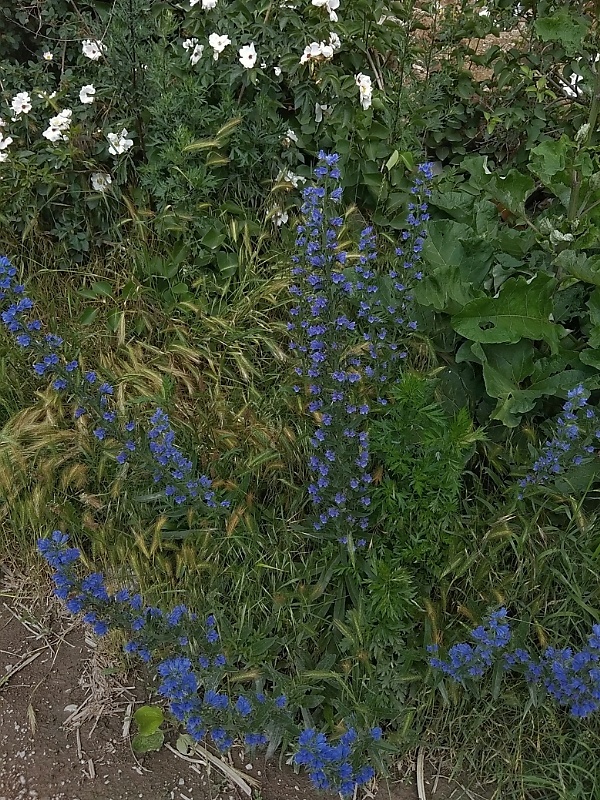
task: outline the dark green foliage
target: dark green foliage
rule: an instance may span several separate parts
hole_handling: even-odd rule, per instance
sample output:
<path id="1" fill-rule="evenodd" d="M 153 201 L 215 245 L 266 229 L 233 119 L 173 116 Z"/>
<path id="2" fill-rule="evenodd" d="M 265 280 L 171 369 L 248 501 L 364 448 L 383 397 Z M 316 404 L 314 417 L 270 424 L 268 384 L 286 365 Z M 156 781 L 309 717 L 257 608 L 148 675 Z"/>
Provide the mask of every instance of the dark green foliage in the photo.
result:
<path id="1" fill-rule="evenodd" d="M 475 450 L 475 443 L 483 438 L 482 430 L 474 431 L 472 421 L 464 407 L 452 418 L 436 398 L 434 380 L 423 375 L 406 372 L 392 391 L 392 401 L 373 428 L 372 439 L 374 456 L 381 464 L 382 479 L 374 494 L 376 517 L 379 521 L 380 535 L 397 558 L 401 557 L 405 566 L 423 576 L 434 576 L 444 560 L 444 545 L 454 518 L 458 511 L 464 471 Z"/>

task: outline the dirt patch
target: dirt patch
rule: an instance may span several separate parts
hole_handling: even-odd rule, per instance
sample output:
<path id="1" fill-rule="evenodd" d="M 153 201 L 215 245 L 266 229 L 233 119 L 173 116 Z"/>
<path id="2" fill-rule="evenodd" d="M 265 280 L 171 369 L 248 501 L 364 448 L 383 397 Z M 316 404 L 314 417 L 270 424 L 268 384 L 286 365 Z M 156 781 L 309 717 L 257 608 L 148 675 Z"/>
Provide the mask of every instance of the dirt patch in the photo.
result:
<path id="1" fill-rule="evenodd" d="M 131 730 L 128 721 L 135 706 L 149 700 L 142 681 L 120 679 L 102 646 L 53 599 L 34 607 L 16 597 L 14 590 L 0 588 L 0 800 L 240 800 L 249 796 L 212 763 L 195 757 L 196 763 L 180 758 L 173 748 L 177 732 L 167 730 L 168 747 L 139 759 L 130 747 Z M 239 747 L 225 764 L 252 783 L 253 800 L 321 800 L 333 796 L 314 791 L 305 775 L 297 775 L 288 767 L 279 768 L 276 763 L 267 764 L 261 756 L 248 757 Z M 381 781 L 375 793 L 367 792 L 362 796 L 379 800 L 456 800 L 485 797 L 445 781 L 427 764 L 420 794 L 416 785 L 416 766 L 404 761 L 401 773 L 405 780 L 393 783 Z"/>

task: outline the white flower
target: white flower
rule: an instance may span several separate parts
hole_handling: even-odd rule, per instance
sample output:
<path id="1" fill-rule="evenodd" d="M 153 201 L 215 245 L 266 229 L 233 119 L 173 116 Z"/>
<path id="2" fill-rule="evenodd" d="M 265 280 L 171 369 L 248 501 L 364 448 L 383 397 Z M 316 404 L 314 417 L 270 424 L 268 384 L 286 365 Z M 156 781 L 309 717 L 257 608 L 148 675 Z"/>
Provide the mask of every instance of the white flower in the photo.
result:
<path id="1" fill-rule="evenodd" d="M 182 46 L 186 51 L 190 49 L 195 47 L 198 43 L 198 39 L 196 38 L 190 38 L 185 40 L 182 44 Z"/>
<path id="2" fill-rule="evenodd" d="M 99 59 L 106 50 L 106 46 L 100 41 L 86 40 L 82 40 L 82 53 L 88 58 L 95 61 Z"/>
<path id="3" fill-rule="evenodd" d="M 311 44 L 306 46 L 300 61 L 301 64 L 305 63 L 311 59 L 322 60 L 327 60 L 332 58 L 334 54 L 334 47 L 330 44 L 323 42 L 318 43 L 313 41 Z"/>
<path id="4" fill-rule="evenodd" d="M 49 126 L 42 134 L 45 138 L 54 143 L 58 141 L 69 141 L 66 132 L 70 127 L 72 119 L 72 111 L 69 109 L 65 109 L 56 116 L 51 118 L 49 121 Z"/>
<path id="5" fill-rule="evenodd" d="M 213 49 L 214 52 L 213 55 L 215 61 L 218 60 L 219 56 L 227 46 L 231 44 L 230 38 L 226 35 L 219 35 L 214 33 L 209 36 L 209 44 Z"/>
<path id="6" fill-rule="evenodd" d="M 92 104 L 94 101 L 94 96 L 96 91 L 93 85 L 86 85 L 81 88 L 79 95 L 80 100 L 82 104 Z"/>
<path id="7" fill-rule="evenodd" d="M 72 118 L 72 110 L 68 109 L 65 109 L 56 116 L 49 120 L 49 125 L 54 128 L 56 128 L 60 131 L 64 131 L 70 127 Z"/>
<path id="8" fill-rule="evenodd" d="M 11 103 L 11 107 L 16 117 L 22 113 L 27 114 L 32 108 L 30 95 L 26 92 L 21 92 L 16 94 Z"/>
<path id="9" fill-rule="evenodd" d="M 0 127 L 4 127 L 6 126 L 6 122 L 1 118 L 0 119 Z"/>
<path id="10" fill-rule="evenodd" d="M 128 134 L 128 130 L 124 128 L 120 134 L 109 133 L 106 137 L 110 144 L 109 151 L 110 155 L 118 155 L 122 154 L 128 150 L 133 146 L 133 140 L 127 138 Z"/>
<path id="11" fill-rule="evenodd" d="M 253 42 L 248 45 L 243 46 L 239 51 L 239 61 L 246 69 L 250 69 L 254 67 L 257 59 L 257 55 L 254 43 Z"/>
<path id="12" fill-rule="evenodd" d="M 100 172 L 96 172 L 91 175 L 91 183 L 94 190 L 98 192 L 103 192 L 107 190 L 112 183 L 112 178 L 108 173 Z"/>
<path id="13" fill-rule="evenodd" d="M 330 113 L 330 109 L 328 105 L 324 105 L 316 102 L 315 107 L 315 122 L 320 123 L 323 119 L 324 114 Z"/>
<path id="14" fill-rule="evenodd" d="M 371 106 L 372 100 L 372 82 L 370 77 L 360 73 L 355 76 L 355 81 L 359 89 L 359 95 L 362 108 L 366 110 Z"/>
<path id="15" fill-rule="evenodd" d="M 6 149 L 13 141 L 12 137 L 8 136 L 9 137 L 5 137 L 0 132 L 0 151 L 2 151 Z"/>
<path id="16" fill-rule="evenodd" d="M 292 143 L 290 142 L 298 143 L 298 137 L 292 129 L 288 129 L 285 136 L 282 142 L 288 146 Z"/>
<path id="17" fill-rule="evenodd" d="M 301 176 L 294 173 L 289 169 L 285 171 L 281 170 L 277 177 L 277 181 L 283 181 L 292 184 L 293 188 L 298 188 L 300 184 L 305 184 L 307 179 Z"/>
<path id="18" fill-rule="evenodd" d="M 52 52 L 48 51 L 43 53 L 43 59 L 49 62 L 53 60 L 53 56 Z"/>
<path id="19" fill-rule="evenodd" d="M 338 34 L 334 32 L 330 32 L 329 43 L 335 52 L 336 51 L 341 48 L 341 40 Z"/>
<path id="20" fill-rule="evenodd" d="M 54 143 L 60 140 L 67 140 L 67 136 L 58 128 L 50 126 L 41 134 L 50 141 Z"/>
<path id="21" fill-rule="evenodd" d="M 275 66 L 274 69 L 274 73 L 276 77 L 278 77 L 282 74 L 282 70 L 279 66 Z"/>
<path id="22" fill-rule="evenodd" d="M 4 152 L 0 152 L 0 163 L 2 163 L 8 160 L 8 154 Z"/>
<path id="23" fill-rule="evenodd" d="M 204 49 L 204 45 L 196 44 L 190 56 L 190 62 L 193 66 L 199 61 L 202 56 Z"/>
<path id="24" fill-rule="evenodd" d="M 490 12 L 488 8 L 484 6 L 479 12 L 479 15 L 482 16 L 490 16 Z"/>
<path id="25" fill-rule="evenodd" d="M 202 0 L 202 9 L 205 10 L 211 10 L 215 8 L 217 4 L 218 0 Z"/>
<path id="26" fill-rule="evenodd" d="M 334 11 L 339 8 L 340 4 L 340 0 L 312 0 L 312 5 L 318 7 L 322 7 L 326 8 L 329 13 L 330 20 L 334 22 L 338 20 L 338 16 Z"/>
<path id="27" fill-rule="evenodd" d="M 285 211 L 281 211 L 277 206 L 272 213 L 272 219 L 278 228 L 283 224 L 287 223 L 289 219 L 289 214 Z"/>
<path id="28" fill-rule="evenodd" d="M 321 57 L 321 45 L 316 42 L 312 42 L 311 44 L 306 46 L 300 60 L 301 64 L 305 63 L 310 59 L 315 59 Z"/>

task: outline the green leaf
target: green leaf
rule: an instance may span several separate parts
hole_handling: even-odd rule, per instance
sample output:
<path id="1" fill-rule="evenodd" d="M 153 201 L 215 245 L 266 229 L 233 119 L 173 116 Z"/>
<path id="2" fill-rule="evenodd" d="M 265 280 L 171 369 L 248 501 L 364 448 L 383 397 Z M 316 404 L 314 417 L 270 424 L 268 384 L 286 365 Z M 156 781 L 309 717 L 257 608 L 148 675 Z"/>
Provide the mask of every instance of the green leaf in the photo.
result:
<path id="1" fill-rule="evenodd" d="M 131 743 L 133 749 L 136 753 L 140 754 L 152 751 L 159 751 L 164 742 L 164 733 L 158 729 L 156 732 L 149 736 L 138 734 L 133 738 Z"/>
<path id="2" fill-rule="evenodd" d="M 497 175 L 493 175 L 487 187 L 487 191 L 494 199 L 519 218 L 525 218 L 525 202 L 527 198 L 535 189 L 535 181 L 528 175 L 524 175 L 515 169 L 511 169 L 505 177 L 501 177 Z"/>
<path id="3" fill-rule="evenodd" d="M 538 399 L 545 396 L 554 396 L 561 390 L 566 390 L 585 377 L 584 373 L 578 368 L 566 369 L 570 362 L 569 356 L 542 360 L 551 362 L 550 368 L 538 369 L 539 362 L 533 362 L 536 351 L 531 342 L 522 340 L 515 344 L 500 344 L 482 345 L 476 342 L 471 345 L 472 353 L 482 362 L 484 379 L 487 393 L 499 401 L 490 418 L 498 420 L 511 429 L 519 424 L 523 415 L 534 408 Z M 520 388 L 525 381 L 527 388 Z"/>
<path id="4" fill-rule="evenodd" d="M 124 312 L 119 310 L 118 308 L 113 308 L 106 314 L 106 321 L 107 327 L 110 331 L 114 332 L 118 329 L 120 324 L 124 317 Z"/>
<path id="5" fill-rule="evenodd" d="M 392 154 L 386 163 L 386 169 L 388 172 L 398 163 L 400 156 L 398 150 L 394 150 Z"/>
<path id="6" fill-rule="evenodd" d="M 587 349 L 579 352 L 579 358 L 582 363 L 593 367 L 598 370 L 600 370 L 600 349 Z"/>
<path id="7" fill-rule="evenodd" d="M 493 246 L 477 236 L 470 226 L 451 220 L 435 220 L 429 224 L 428 235 L 423 248 L 423 258 L 429 265 L 424 277 L 415 288 L 415 297 L 419 303 L 449 313 L 455 313 L 478 296 L 481 287 L 489 272 L 493 258 Z"/>
<path id="8" fill-rule="evenodd" d="M 212 226 L 203 237 L 201 241 L 203 245 L 210 249 L 214 250 L 221 246 L 227 237 L 222 233 Z"/>
<path id="9" fill-rule="evenodd" d="M 554 261 L 554 265 L 560 267 L 566 274 L 574 277 L 583 282 L 592 284 L 596 286 L 600 286 L 600 256 L 593 256 L 587 257 L 582 253 L 577 253 L 571 250 L 564 250 Z"/>
<path id="10" fill-rule="evenodd" d="M 113 297 L 113 286 L 107 281 L 93 282 L 90 288 L 83 288 L 79 290 L 79 294 L 84 297 L 90 299 L 96 299 L 101 296 L 109 297 Z"/>
<path id="11" fill-rule="evenodd" d="M 596 288 L 590 296 L 586 304 L 589 310 L 589 315 L 591 326 L 588 343 L 590 347 L 595 349 L 600 347 L 600 289 Z"/>
<path id="12" fill-rule="evenodd" d="M 461 240 L 473 235 L 473 229 L 468 225 L 450 220 L 433 220 L 428 227 L 428 235 L 423 248 L 423 256 L 434 269 L 442 269 L 459 265 L 464 257 L 465 251 Z"/>
<path id="13" fill-rule="evenodd" d="M 558 42 L 563 45 L 568 54 L 574 54 L 580 51 L 588 31 L 589 23 L 584 17 L 575 14 L 571 8 L 561 7 L 553 15 L 539 18 L 534 22 L 534 27 L 537 34 L 544 42 Z"/>
<path id="14" fill-rule="evenodd" d="M 88 325 L 92 324 L 96 317 L 98 313 L 98 308 L 89 308 L 84 311 L 81 315 L 78 322 L 82 325 Z"/>
<path id="15" fill-rule="evenodd" d="M 220 272 L 223 277 L 231 277 L 237 272 L 239 264 L 237 254 L 229 252 L 221 251 L 217 253 L 217 264 Z"/>
<path id="16" fill-rule="evenodd" d="M 567 151 L 571 149 L 571 143 L 568 136 L 564 135 L 558 140 L 546 140 L 531 150 L 532 157 L 530 160 L 529 167 L 544 183 L 548 184 L 553 176 L 560 172 L 565 171 Z"/>
<path id="17" fill-rule="evenodd" d="M 431 205 L 444 210 L 454 219 L 460 222 L 471 221 L 474 201 L 474 196 L 462 191 L 450 191 L 440 192 L 434 191 L 430 201 Z"/>
<path id="18" fill-rule="evenodd" d="M 176 744 L 176 749 L 184 755 L 188 755 L 194 743 L 194 741 L 189 734 L 180 734 L 177 739 Z"/>
<path id="19" fill-rule="evenodd" d="M 558 350 L 559 340 L 563 329 L 549 320 L 552 310 L 552 298 L 557 282 L 553 277 L 543 274 L 539 274 L 529 282 L 521 276 L 507 279 L 503 284 L 497 297 L 481 297 L 470 302 L 457 314 L 452 317 L 451 324 L 459 334 L 470 340 L 483 343 L 516 343 L 522 338 L 547 341 L 554 353 Z"/>
<path id="20" fill-rule="evenodd" d="M 163 712 L 159 707 L 151 706 L 142 706 L 134 713 L 134 720 L 138 727 L 141 735 L 146 736 L 150 736 L 156 732 L 164 720 L 164 716 Z"/>

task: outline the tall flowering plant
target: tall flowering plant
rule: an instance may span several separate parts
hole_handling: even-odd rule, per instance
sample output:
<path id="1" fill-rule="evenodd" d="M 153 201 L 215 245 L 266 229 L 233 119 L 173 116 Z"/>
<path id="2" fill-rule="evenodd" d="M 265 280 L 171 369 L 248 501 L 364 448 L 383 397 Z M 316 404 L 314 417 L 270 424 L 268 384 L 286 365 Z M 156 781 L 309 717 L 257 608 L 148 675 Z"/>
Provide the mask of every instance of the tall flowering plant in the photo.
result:
<path id="1" fill-rule="evenodd" d="M 401 264 L 388 272 L 387 294 L 381 288 L 381 277 L 374 265 L 377 255 L 373 230 L 370 226 L 361 231 L 357 264 L 340 245 L 339 232 L 345 220 L 335 210 L 342 196 L 338 155 L 321 151 L 315 173 L 316 183 L 304 189 L 302 211 L 305 220 L 298 226 L 291 293 L 295 299 L 288 328 L 293 336 L 291 347 L 298 357 L 295 373 L 303 382 L 294 384 L 294 392 L 308 394 L 307 410 L 315 416 L 317 427 L 310 439 L 311 451 L 309 462 L 312 478 L 307 488 L 315 510 L 313 525 L 315 530 L 332 536 L 352 548 L 366 545 L 369 526 L 370 487 L 368 417 L 373 400 L 386 404 L 381 387 L 393 376 L 397 360 L 406 354 L 400 347 L 402 336 L 417 325 L 410 318 L 410 275 L 419 281 L 421 273 L 413 268 L 420 257 L 426 232 L 422 225 L 428 220 L 426 198 L 429 191 L 424 183 L 433 176 L 430 164 L 421 165 L 413 191 L 419 203 L 410 202 L 409 229 L 403 235 L 403 246 L 395 250 Z"/>
<path id="2" fill-rule="evenodd" d="M 505 671 L 516 670 L 521 672 L 530 686 L 540 688 L 577 718 L 585 718 L 600 709 L 600 625 L 594 625 L 586 646 L 577 652 L 572 648 L 546 648 L 541 657 L 536 658 L 523 648 L 510 648 L 511 633 L 507 618 L 507 608 L 502 608 L 489 614 L 484 623 L 471 632 L 471 642 L 457 643 L 449 649 L 446 659 L 440 658 L 436 644 L 429 647 L 431 666 L 453 680 L 464 685 L 468 680 L 481 678 L 493 665 L 499 664 Z"/>
<path id="3" fill-rule="evenodd" d="M 18 347 L 31 357 L 33 374 L 40 379 L 50 379 L 50 388 L 70 398 L 74 403 L 73 419 L 90 418 L 94 437 L 99 441 L 113 445 L 115 462 L 119 465 L 136 471 L 141 481 L 154 484 L 157 490 L 156 497 L 166 499 L 176 505 L 198 505 L 213 511 L 228 508 L 230 500 L 218 498 L 210 478 L 203 474 L 196 476 L 193 463 L 179 448 L 167 413 L 158 407 L 150 418 L 150 426 L 146 428 L 121 414 L 114 401 L 114 385 L 100 379 L 96 371 L 83 369 L 79 360 L 68 358 L 63 352 L 63 339 L 54 333 L 43 333 L 43 322 L 34 316 L 34 303 L 25 293 L 25 287 L 17 280 L 17 270 L 3 255 L 0 259 L 0 308 L 4 307 L 0 319 Z"/>
<path id="4" fill-rule="evenodd" d="M 330 739 L 312 728 L 302 732 L 294 722 L 299 707 L 292 707 L 285 695 L 258 689 L 233 694 L 227 690 L 228 671 L 234 665 L 221 649 L 216 617 L 210 613 L 203 622 L 182 603 L 169 610 L 146 605 L 141 595 L 131 588 L 111 589 L 102 573 L 96 572 L 81 577 L 76 566 L 81 551 L 69 545 L 69 536 L 58 530 L 38 542 L 39 550 L 54 571 L 55 592 L 71 613 L 80 615 L 99 637 L 116 630 L 126 633 L 125 652 L 142 660 L 153 671 L 160 695 L 167 701 L 170 712 L 195 742 L 207 740 L 223 753 L 240 737 L 249 748 L 270 744 L 276 748 L 284 735 L 291 744 L 295 763 L 309 769 L 309 776 L 316 788 L 331 789 L 348 798 L 375 773 L 368 760 L 376 757 L 381 730 L 357 731 L 349 722 L 345 734 Z M 135 467 L 158 484 L 159 494 L 179 505 L 200 502 L 214 510 L 228 506 L 227 500 L 219 500 L 208 476 L 193 477 L 193 462 L 178 448 L 168 415 L 161 409 L 154 410 L 148 430 L 133 420 L 125 421 L 114 402 L 114 385 L 101 381 L 97 374 L 64 355 L 62 337 L 43 332 L 44 324 L 33 316 L 34 304 L 17 279 L 17 271 L 5 257 L 0 258 L 0 302 L 4 306 L 0 319 L 18 347 L 31 357 L 33 373 L 40 379 L 50 379 L 49 388 L 73 400 L 75 420 L 91 418 L 95 440 L 113 445 L 117 465 Z"/>
<path id="5" fill-rule="evenodd" d="M 284 694 L 259 690 L 230 693 L 227 689 L 228 668 L 232 666 L 221 649 L 217 619 L 210 613 L 203 622 L 182 603 L 168 611 L 145 605 L 141 595 L 125 588 L 110 592 L 102 573 L 92 573 L 82 578 L 75 567 L 81 551 L 69 545 L 69 536 L 56 529 L 48 538 L 39 540 L 38 549 L 54 571 L 55 594 L 63 600 L 71 613 L 80 613 L 97 635 L 103 636 L 113 629 L 126 633 L 125 653 L 139 656 L 154 673 L 159 693 L 166 701 L 171 713 L 195 742 L 210 741 L 220 752 L 226 752 L 240 737 L 249 748 L 280 742 L 284 733 L 293 740 L 294 763 L 305 767 L 315 788 L 332 790 L 347 798 L 353 796 L 357 787 L 369 781 L 375 774 L 368 760 L 376 756 L 383 731 L 378 727 L 358 732 L 352 725 L 340 736 L 333 740 L 311 728 L 300 731 L 294 720 L 294 709 Z"/>
<path id="6" fill-rule="evenodd" d="M 567 400 L 563 405 L 562 412 L 556 419 L 553 436 L 545 441 L 542 451 L 533 464 L 531 470 L 518 483 L 520 490 L 517 498 L 522 499 L 526 492 L 535 486 L 542 486 L 550 484 L 555 480 L 569 474 L 571 470 L 589 462 L 597 451 L 600 438 L 600 428 L 596 411 L 589 403 L 590 391 L 580 384 L 567 391 Z"/>

